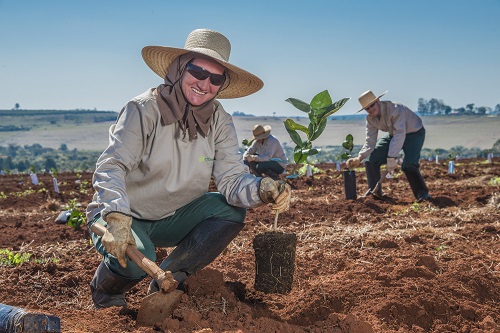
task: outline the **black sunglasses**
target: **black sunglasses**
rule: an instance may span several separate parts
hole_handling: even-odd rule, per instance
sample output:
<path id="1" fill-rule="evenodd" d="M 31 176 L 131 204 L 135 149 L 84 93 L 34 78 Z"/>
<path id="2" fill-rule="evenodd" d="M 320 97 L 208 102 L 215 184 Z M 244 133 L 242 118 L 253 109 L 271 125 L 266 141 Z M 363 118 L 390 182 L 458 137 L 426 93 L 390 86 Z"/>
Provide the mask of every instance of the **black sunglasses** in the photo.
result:
<path id="1" fill-rule="evenodd" d="M 186 67 L 187 72 L 191 74 L 193 77 L 199 80 L 206 80 L 204 79 L 210 78 L 210 83 L 213 85 L 218 86 L 222 85 L 225 81 L 226 77 L 225 74 L 214 74 L 202 68 L 191 63 L 189 63 Z"/>

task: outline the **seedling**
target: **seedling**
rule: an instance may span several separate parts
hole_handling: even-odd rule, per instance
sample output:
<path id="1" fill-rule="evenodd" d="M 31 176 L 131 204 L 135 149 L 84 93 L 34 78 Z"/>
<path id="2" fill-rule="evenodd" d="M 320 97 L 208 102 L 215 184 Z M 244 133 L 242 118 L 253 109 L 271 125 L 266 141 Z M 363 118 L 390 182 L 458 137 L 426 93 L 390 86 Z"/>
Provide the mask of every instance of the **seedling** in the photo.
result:
<path id="1" fill-rule="evenodd" d="M 318 154 L 321 150 L 313 147 L 312 143 L 322 134 L 326 127 L 328 117 L 342 108 L 349 98 L 345 98 L 333 103 L 328 91 L 324 90 L 316 95 L 309 104 L 301 100 L 293 98 L 289 98 L 285 101 L 290 103 L 301 111 L 307 113 L 309 118 L 310 123 L 307 127 L 296 122 L 289 118 L 284 121 L 284 125 L 292 140 L 296 145 L 294 152 L 294 160 L 295 164 L 291 175 L 286 178 L 295 178 L 299 176 L 295 172 L 299 164 L 308 164 L 308 157 Z M 305 133 L 307 139 L 303 141 L 298 131 Z"/>
<path id="2" fill-rule="evenodd" d="M 11 266 L 16 266 L 20 265 L 25 262 L 28 262 L 32 254 L 28 253 L 15 253 L 7 249 L 0 249 L 0 265 Z"/>
<path id="3" fill-rule="evenodd" d="M 67 224 L 71 227 L 75 229 L 77 229 L 81 227 L 81 225 L 85 224 L 86 220 L 84 213 L 83 213 L 78 209 L 81 205 L 75 201 L 77 200 L 75 199 L 70 199 L 66 208 L 66 210 L 72 211 L 71 212 Z"/>
<path id="4" fill-rule="evenodd" d="M 346 137 L 345 141 L 342 143 L 342 147 L 347 150 L 341 155 L 341 158 L 345 160 L 346 160 L 352 157 L 352 151 L 354 147 L 353 140 L 353 136 L 350 134 L 349 133 Z M 349 168 L 345 167 L 349 170 Z"/>

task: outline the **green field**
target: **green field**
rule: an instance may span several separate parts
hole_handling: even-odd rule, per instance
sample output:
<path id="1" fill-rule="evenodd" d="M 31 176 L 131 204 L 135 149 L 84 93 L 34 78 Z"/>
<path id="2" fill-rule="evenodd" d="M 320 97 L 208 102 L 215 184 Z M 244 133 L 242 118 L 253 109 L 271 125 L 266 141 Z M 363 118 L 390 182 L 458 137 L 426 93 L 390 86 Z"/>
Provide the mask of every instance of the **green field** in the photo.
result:
<path id="1" fill-rule="evenodd" d="M 102 150 L 106 148 L 108 141 L 108 128 L 114 121 L 102 121 L 96 122 L 91 118 L 75 122 L 65 119 L 64 123 L 41 117 L 36 120 L 26 118 L 22 120 L 9 118 L 1 117 L 2 125 L 14 125 L 19 126 L 28 124 L 33 127 L 28 131 L 0 131 L 0 146 L 7 146 L 11 144 L 23 146 L 37 143 L 44 147 L 59 148 L 61 144 L 66 144 L 69 149 L 88 150 Z M 500 116 L 441 116 L 431 117 L 422 117 L 427 132 L 427 136 L 424 148 L 435 149 L 439 148 L 448 149 L 459 146 L 470 148 L 490 149 L 496 141 L 500 139 Z M 363 145 L 365 134 L 364 119 L 340 120 L 329 120 L 326 129 L 319 139 L 314 142 L 315 146 L 325 148 L 329 146 L 340 146 L 348 133 L 354 135 L 354 145 Z M 292 147 L 295 146 L 285 129 L 283 122 L 286 118 L 270 117 L 233 117 L 240 142 L 244 139 L 252 139 L 251 129 L 255 124 L 272 125 L 272 132 L 282 143 Z M 307 118 L 292 118 L 297 122 L 304 125 L 309 123 Z"/>

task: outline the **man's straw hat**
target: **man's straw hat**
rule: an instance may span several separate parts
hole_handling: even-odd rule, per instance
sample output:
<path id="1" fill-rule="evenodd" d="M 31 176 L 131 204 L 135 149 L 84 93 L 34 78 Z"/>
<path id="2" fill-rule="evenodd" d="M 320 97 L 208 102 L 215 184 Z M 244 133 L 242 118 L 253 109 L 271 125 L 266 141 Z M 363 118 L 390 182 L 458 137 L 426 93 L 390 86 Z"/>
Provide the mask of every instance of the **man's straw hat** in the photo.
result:
<path id="1" fill-rule="evenodd" d="M 255 125 L 253 128 L 253 134 L 254 140 L 256 140 L 263 139 L 269 137 L 271 130 L 271 126 L 266 125 L 266 126 L 259 125 Z"/>
<path id="2" fill-rule="evenodd" d="M 263 81 L 256 76 L 236 66 L 229 63 L 229 59 L 231 48 L 230 42 L 225 36 L 218 32 L 207 29 L 198 29 L 193 31 L 188 36 L 184 48 L 178 48 L 162 46 L 147 46 L 142 49 L 142 55 L 145 62 L 154 72 L 164 79 L 172 62 L 181 55 L 191 52 L 199 53 L 208 56 L 226 68 L 229 75 L 229 85 L 218 94 L 217 98 L 236 98 L 246 96 L 256 92 L 263 87 Z"/>
<path id="3" fill-rule="evenodd" d="M 359 111 L 355 112 L 357 113 L 365 109 L 377 100 L 388 92 L 389 91 L 386 91 L 382 94 L 380 96 L 376 97 L 370 89 L 359 96 L 358 99 L 362 107 Z"/>

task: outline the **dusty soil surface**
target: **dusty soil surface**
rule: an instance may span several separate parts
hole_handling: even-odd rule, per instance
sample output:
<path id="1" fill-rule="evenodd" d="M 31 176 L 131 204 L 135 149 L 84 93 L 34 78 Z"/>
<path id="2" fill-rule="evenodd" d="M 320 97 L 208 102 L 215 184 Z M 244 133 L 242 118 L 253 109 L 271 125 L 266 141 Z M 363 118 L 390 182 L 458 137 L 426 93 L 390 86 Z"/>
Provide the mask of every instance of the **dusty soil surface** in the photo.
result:
<path id="1" fill-rule="evenodd" d="M 113 308 L 98 310 L 93 308 L 88 285 L 101 259 L 90 243 L 86 226 L 77 229 L 53 222 L 60 211 L 72 200 L 82 205 L 82 211 L 92 198 L 91 174 L 64 173 L 57 176 L 61 194 L 55 194 L 50 174 L 39 175 L 41 184 L 34 186 L 28 176 L 0 175 L 0 249 L 32 254 L 30 260 L 18 266 L 0 264 L 0 303 L 60 317 L 62 332 L 335 332 L 339 333 L 390 332 L 500 332 L 500 161 L 497 157 L 492 163 L 482 160 L 462 160 L 456 162 L 456 174 L 448 175 L 446 163 L 439 164 L 423 161 L 422 170 L 433 198 L 431 202 L 415 203 L 404 174 L 399 174 L 383 187 L 387 198 L 383 201 L 366 198 L 345 201 L 342 174 L 332 165 L 317 165 L 324 172 L 311 178 L 303 177 L 292 180 L 293 197 L 290 211 L 279 215 L 278 230 L 297 235 L 296 264 L 292 291 L 287 294 L 265 294 L 254 289 L 255 259 L 252 244 L 255 235 L 271 230 L 274 219 L 269 207 L 248 210 L 245 228 L 222 254 L 208 267 L 189 279 L 187 292 L 170 318 L 151 327 L 139 327 L 136 323 L 137 312 L 150 280 L 146 279 L 127 293 L 128 309 Z M 366 191 L 366 180 L 360 168 L 357 175 L 359 197 Z M 172 249 L 158 249 L 160 259 Z"/>

